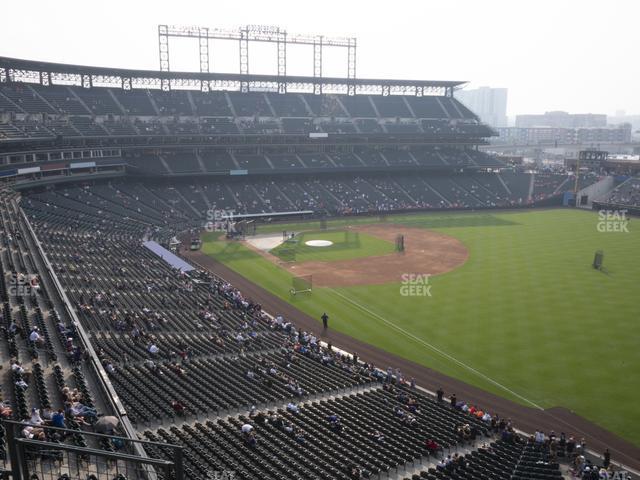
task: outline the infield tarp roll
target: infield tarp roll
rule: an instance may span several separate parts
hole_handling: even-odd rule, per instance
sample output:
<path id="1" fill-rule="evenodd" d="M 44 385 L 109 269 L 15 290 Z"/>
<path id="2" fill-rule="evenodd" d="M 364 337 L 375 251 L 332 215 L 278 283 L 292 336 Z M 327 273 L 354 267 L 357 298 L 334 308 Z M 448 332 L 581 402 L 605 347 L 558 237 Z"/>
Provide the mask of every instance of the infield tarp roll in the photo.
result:
<path id="1" fill-rule="evenodd" d="M 154 241 L 147 241 L 142 244 L 154 253 L 159 256 L 165 261 L 170 264 L 173 268 L 181 270 L 186 272 L 190 271 L 195 270 L 195 268 L 177 256 Z"/>

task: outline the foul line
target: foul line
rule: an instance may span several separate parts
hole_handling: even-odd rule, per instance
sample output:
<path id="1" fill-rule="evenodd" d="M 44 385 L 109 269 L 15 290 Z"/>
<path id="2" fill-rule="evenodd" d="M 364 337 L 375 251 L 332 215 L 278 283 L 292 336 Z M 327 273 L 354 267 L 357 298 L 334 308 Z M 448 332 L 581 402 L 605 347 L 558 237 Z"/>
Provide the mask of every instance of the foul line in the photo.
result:
<path id="1" fill-rule="evenodd" d="M 409 332 L 355 301 L 342 294 L 336 290 L 329 287 L 329 289 L 344 299 L 368 314 L 376 318 L 410 338 L 426 347 L 431 349 L 449 360 L 470 371 L 478 376 L 500 388 L 532 406 L 537 409 L 544 411 L 544 408 L 538 405 L 532 401 L 515 392 L 472 367 L 462 362 L 444 351 Z"/>

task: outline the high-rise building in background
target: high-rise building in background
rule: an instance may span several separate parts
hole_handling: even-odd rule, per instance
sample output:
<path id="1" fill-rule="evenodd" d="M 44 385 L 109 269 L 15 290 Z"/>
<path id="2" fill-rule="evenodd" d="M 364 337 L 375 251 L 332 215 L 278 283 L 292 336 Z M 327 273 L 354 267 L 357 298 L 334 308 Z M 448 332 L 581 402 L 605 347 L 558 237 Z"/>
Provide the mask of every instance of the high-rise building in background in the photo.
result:
<path id="1" fill-rule="evenodd" d="M 496 128 L 507 126 L 507 88 L 502 88 L 481 87 L 474 89 L 457 90 L 454 96 L 480 117 L 482 121 Z"/>

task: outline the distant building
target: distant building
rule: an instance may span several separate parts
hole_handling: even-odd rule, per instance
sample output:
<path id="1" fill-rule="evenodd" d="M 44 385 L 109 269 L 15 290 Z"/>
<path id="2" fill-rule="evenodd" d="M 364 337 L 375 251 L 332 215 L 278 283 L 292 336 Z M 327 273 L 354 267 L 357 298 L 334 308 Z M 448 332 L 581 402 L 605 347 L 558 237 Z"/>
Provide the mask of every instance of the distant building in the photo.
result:
<path id="1" fill-rule="evenodd" d="M 631 142 L 631 124 L 623 124 L 614 126 L 598 127 L 564 128 L 556 127 L 512 127 L 498 128 L 499 137 L 491 142 L 493 143 L 520 145 L 546 145 L 616 143 L 627 143 Z"/>
<path id="2" fill-rule="evenodd" d="M 625 115 L 627 114 L 620 115 L 617 114 L 621 112 L 616 112 L 616 115 L 608 118 L 609 123 L 617 124 L 624 123 L 629 123 L 632 125 L 632 129 L 638 133 L 640 133 L 640 115 Z"/>
<path id="3" fill-rule="evenodd" d="M 515 126 L 523 128 L 538 127 L 573 128 L 586 127 L 607 127 L 607 116 L 604 114 L 571 114 L 561 111 L 554 111 L 552 112 L 546 112 L 541 115 L 517 115 L 516 118 Z"/>
<path id="4" fill-rule="evenodd" d="M 577 134 L 576 143 L 580 144 L 597 143 L 627 143 L 631 142 L 631 126 L 629 123 L 601 128 L 581 128 L 577 129 Z"/>
<path id="5" fill-rule="evenodd" d="M 480 87 L 476 89 L 466 90 L 460 90 L 455 92 L 455 97 L 480 117 L 482 121 L 494 127 L 507 127 L 507 118 L 506 114 L 507 106 L 507 94 L 508 90 L 505 88 Z"/>

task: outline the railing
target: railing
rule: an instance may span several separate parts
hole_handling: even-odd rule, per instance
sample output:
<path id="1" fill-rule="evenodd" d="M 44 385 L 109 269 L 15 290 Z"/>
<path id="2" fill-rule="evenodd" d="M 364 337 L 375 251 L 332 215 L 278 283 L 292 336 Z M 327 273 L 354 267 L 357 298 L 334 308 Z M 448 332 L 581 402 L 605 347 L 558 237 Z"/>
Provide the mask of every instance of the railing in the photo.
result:
<path id="1" fill-rule="evenodd" d="M 71 319 L 83 347 L 89 354 L 89 360 L 86 364 L 92 369 L 95 374 L 98 386 L 101 390 L 102 396 L 109 405 L 109 409 L 119 420 L 128 438 L 133 439 L 137 437 L 136 432 L 127 416 L 126 411 L 120 400 L 94 350 L 89 337 L 76 314 L 51 264 L 24 211 L 19 209 L 28 231 L 49 276 L 67 314 Z M 135 443 L 136 455 L 143 457 L 147 456 L 140 443 Z M 45 272 L 40 272 L 43 276 Z"/>
<path id="2" fill-rule="evenodd" d="M 74 479 L 78 478 L 92 480 L 183 480 L 182 447 L 169 444 L 145 441 L 123 437 L 46 426 L 34 427 L 45 432 L 49 441 L 27 438 L 21 432 L 29 424 L 3 419 L 2 424 L 6 433 L 6 444 L 8 448 L 8 456 L 2 478 L 16 480 L 45 480 Z M 134 453 L 142 448 L 149 452 L 161 452 L 172 460 L 139 456 Z M 63 442 L 68 438 L 76 440 L 82 439 L 85 446 Z M 99 448 L 109 444 L 110 450 Z"/>

